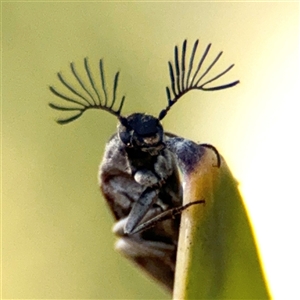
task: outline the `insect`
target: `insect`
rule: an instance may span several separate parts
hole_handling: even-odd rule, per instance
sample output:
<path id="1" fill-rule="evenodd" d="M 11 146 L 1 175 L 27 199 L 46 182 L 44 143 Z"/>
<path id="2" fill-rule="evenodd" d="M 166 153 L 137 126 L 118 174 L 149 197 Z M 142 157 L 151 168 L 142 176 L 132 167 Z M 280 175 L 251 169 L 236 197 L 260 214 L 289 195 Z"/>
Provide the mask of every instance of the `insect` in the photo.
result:
<path id="1" fill-rule="evenodd" d="M 182 206 L 182 187 L 178 171 L 175 155 L 167 145 L 167 141 L 175 139 L 176 135 L 164 131 L 161 122 L 175 103 L 184 95 L 192 90 L 213 91 L 229 88 L 239 84 L 238 80 L 226 84 L 214 86 L 208 86 L 226 73 L 234 66 L 233 64 L 217 75 L 208 80 L 204 79 L 222 55 L 221 51 L 203 73 L 201 69 L 211 47 L 211 43 L 207 46 L 199 61 L 194 63 L 199 41 L 197 39 L 192 48 L 189 59 L 187 59 L 187 39 L 182 43 L 181 52 L 176 45 L 174 52 L 174 62 L 168 62 L 171 83 L 166 89 L 168 104 L 156 117 L 143 113 L 134 113 L 128 116 L 121 115 L 125 95 L 117 101 L 117 91 L 119 72 L 115 74 L 111 99 L 109 99 L 104 72 L 103 59 L 99 61 L 100 83 L 95 82 L 87 58 L 84 59 L 85 77 L 89 84 L 85 84 L 76 70 L 74 63 L 70 63 L 71 71 L 78 84 L 77 89 L 68 83 L 62 75 L 58 72 L 58 78 L 62 85 L 73 95 L 70 97 L 58 91 L 50 85 L 50 91 L 63 100 L 65 105 L 49 104 L 51 108 L 73 114 L 57 121 L 60 124 L 67 124 L 79 118 L 86 110 L 93 109 L 104 110 L 118 118 L 119 123 L 116 132 L 107 142 L 103 159 L 99 171 L 100 188 L 115 219 L 114 232 L 118 237 L 116 244 L 117 250 L 137 264 L 169 290 L 172 291 L 176 261 L 176 255 L 180 221 L 180 212 L 188 206 Z M 217 150 L 209 144 L 203 144 L 203 147 L 213 148 L 219 158 Z M 195 199 L 195 203 L 204 203 L 205 199 Z"/>

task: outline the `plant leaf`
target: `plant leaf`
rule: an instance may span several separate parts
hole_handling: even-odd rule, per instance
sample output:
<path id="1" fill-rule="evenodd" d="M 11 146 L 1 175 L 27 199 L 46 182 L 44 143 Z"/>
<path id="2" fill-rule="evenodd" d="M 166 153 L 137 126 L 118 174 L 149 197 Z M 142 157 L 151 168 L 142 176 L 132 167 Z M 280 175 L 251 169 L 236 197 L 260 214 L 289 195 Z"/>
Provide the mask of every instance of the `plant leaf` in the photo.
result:
<path id="1" fill-rule="evenodd" d="M 219 154 L 209 148 L 198 145 L 190 141 L 184 140 L 177 149 L 171 149 L 177 156 L 184 180 L 184 194 L 183 205 L 196 200 L 205 199 L 205 205 L 193 205 L 182 213 L 175 277 L 174 292 L 174 299 L 269 299 L 270 297 L 262 269 L 252 229 L 242 199 L 238 190 L 237 182 L 233 177 L 223 158 L 221 158 L 221 166 L 217 167 L 217 158 Z"/>

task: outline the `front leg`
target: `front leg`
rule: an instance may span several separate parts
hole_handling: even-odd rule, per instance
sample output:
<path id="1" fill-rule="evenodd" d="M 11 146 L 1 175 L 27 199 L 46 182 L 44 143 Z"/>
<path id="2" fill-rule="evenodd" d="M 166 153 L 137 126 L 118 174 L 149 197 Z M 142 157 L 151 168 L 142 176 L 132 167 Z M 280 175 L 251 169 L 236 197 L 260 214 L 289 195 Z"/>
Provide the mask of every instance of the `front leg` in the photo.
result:
<path id="1" fill-rule="evenodd" d="M 134 179 L 137 183 L 146 188 L 137 201 L 133 205 L 124 228 L 125 234 L 131 234 L 135 230 L 139 223 L 141 221 L 152 206 L 157 200 L 160 189 L 165 183 L 166 179 L 169 177 L 173 170 L 172 158 L 169 151 L 166 151 L 161 154 L 157 156 L 156 161 L 153 165 L 153 170 L 145 169 L 140 169 L 136 170 L 132 169 L 132 173 L 134 174 Z"/>
<path id="2" fill-rule="evenodd" d="M 157 176 L 151 171 L 146 169 L 142 169 L 135 172 L 134 176 L 134 180 L 139 184 L 142 186 L 149 187 L 157 185 L 159 182 L 159 180 Z"/>
<path id="3" fill-rule="evenodd" d="M 130 212 L 128 216 L 127 221 L 124 228 L 124 232 L 125 234 L 129 234 L 135 229 L 138 224 L 143 218 L 152 206 L 152 205 L 157 199 L 158 194 L 159 190 L 157 188 L 153 188 L 149 187 L 143 192 L 138 200 L 134 203 Z"/>

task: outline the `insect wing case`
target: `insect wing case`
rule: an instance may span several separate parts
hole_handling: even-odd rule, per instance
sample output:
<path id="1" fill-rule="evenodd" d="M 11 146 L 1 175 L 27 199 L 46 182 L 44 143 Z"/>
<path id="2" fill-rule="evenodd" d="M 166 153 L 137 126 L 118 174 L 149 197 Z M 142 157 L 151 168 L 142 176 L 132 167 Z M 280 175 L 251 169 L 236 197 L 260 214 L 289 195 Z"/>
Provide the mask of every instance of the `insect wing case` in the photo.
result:
<path id="1" fill-rule="evenodd" d="M 171 291 L 173 286 L 180 218 L 180 214 L 163 222 L 159 222 L 153 227 L 144 231 L 129 235 L 124 234 L 124 226 L 134 203 L 138 201 L 145 189 L 145 187 L 136 182 L 132 174 L 130 163 L 124 144 L 120 140 L 116 133 L 108 142 L 106 146 L 104 155 L 99 172 L 100 186 L 104 196 L 117 222 L 114 227 L 114 231 L 118 237 L 115 248 L 128 258 L 143 268 L 145 271 Z M 174 156 L 168 149 L 164 149 L 157 157 L 163 156 L 167 156 L 171 158 L 171 174 L 167 176 L 165 181 L 160 188 L 157 199 L 141 221 L 143 223 L 164 211 L 172 208 L 181 206 L 182 202 L 182 194 L 181 185 Z"/>

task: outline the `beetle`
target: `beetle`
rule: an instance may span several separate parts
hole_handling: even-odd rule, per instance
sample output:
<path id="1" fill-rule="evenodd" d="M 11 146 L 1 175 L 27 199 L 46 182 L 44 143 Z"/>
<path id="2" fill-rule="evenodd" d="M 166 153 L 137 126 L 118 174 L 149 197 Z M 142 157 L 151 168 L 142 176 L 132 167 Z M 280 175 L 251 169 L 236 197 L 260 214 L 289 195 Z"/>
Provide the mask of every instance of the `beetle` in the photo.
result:
<path id="1" fill-rule="evenodd" d="M 178 45 L 174 50 L 174 62 L 168 61 L 170 79 L 171 83 L 166 88 L 168 104 L 156 117 L 145 113 L 134 113 L 124 117 L 121 113 L 126 96 L 117 101 L 117 91 L 119 72 L 115 73 L 111 100 L 109 99 L 102 58 L 99 62 L 99 68 L 101 89 L 98 88 L 89 66 L 88 59 L 84 58 L 84 67 L 89 84 L 85 84 L 76 69 L 74 63 L 70 64 L 71 71 L 78 84 L 77 89 L 68 83 L 61 73 L 57 73 L 59 81 L 72 94 L 71 98 L 50 85 L 51 93 L 64 100 L 64 105 L 49 103 L 50 107 L 57 110 L 71 112 L 71 116 L 56 121 L 60 124 L 67 124 L 79 118 L 86 110 L 93 109 L 104 110 L 118 118 L 119 123 L 116 131 L 106 144 L 104 155 L 99 170 L 99 184 L 103 195 L 115 219 L 113 231 L 118 237 L 115 247 L 124 255 L 144 269 L 150 275 L 172 292 L 173 287 L 180 219 L 180 213 L 190 205 L 205 203 L 205 199 L 197 199 L 188 205 L 182 206 L 183 189 L 178 170 L 178 165 L 172 148 L 168 146 L 172 140 L 177 143 L 178 139 L 176 135 L 164 131 L 161 122 L 175 103 L 184 95 L 192 90 L 213 91 L 230 88 L 238 84 L 238 80 L 225 84 L 211 87 L 207 86 L 228 72 L 234 65 L 232 64 L 222 72 L 207 81 L 203 80 L 222 55 L 221 51 L 200 76 L 200 72 L 204 61 L 211 47 L 211 43 L 207 47 L 196 65 L 195 58 L 198 46 L 199 40 L 194 42 L 188 62 L 187 58 L 187 40 L 183 41 L 180 54 Z M 218 152 L 212 145 L 202 143 L 202 147 L 212 149 L 220 160 Z"/>

